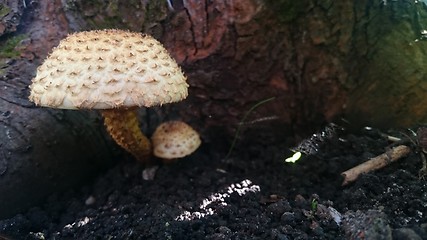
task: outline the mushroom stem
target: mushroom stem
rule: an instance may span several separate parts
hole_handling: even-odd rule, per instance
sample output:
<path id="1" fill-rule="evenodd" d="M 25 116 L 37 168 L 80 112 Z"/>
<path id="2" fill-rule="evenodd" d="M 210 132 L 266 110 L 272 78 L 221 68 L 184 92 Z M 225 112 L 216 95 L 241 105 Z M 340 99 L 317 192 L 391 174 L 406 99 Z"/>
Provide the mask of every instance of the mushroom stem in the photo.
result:
<path id="1" fill-rule="evenodd" d="M 150 157 L 152 149 L 151 148 L 151 144 L 148 138 L 144 135 L 139 127 L 137 116 L 136 109 L 133 108 L 129 109 L 117 109 L 103 110 L 101 111 L 104 118 L 104 123 L 107 130 L 114 140 L 119 145 L 133 155 L 138 161 L 142 162 L 147 163 Z"/>

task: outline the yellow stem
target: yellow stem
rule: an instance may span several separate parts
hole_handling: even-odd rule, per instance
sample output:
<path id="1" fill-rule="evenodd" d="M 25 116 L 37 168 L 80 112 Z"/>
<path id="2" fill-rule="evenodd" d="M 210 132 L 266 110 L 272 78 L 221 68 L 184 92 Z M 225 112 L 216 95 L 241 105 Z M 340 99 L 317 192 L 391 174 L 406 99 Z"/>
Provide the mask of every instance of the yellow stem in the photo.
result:
<path id="1" fill-rule="evenodd" d="M 110 110 L 102 110 L 102 114 L 104 118 L 104 123 L 109 133 L 115 141 L 115 142 L 134 156 L 138 161 L 142 162 L 147 163 L 151 155 L 151 143 L 147 137 L 142 133 L 139 127 L 139 123 L 137 118 L 137 114 L 135 109 L 126 109 L 124 110 L 112 109 Z"/>

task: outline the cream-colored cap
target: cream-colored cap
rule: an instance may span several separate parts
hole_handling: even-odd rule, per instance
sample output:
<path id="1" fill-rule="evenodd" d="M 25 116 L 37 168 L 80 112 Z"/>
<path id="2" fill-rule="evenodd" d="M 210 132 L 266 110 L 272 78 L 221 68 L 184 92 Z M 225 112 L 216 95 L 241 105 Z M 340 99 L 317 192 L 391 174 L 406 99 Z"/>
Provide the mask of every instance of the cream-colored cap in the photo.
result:
<path id="1" fill-rule="evenodd" d="M 146 107 L 179 101 L 186 98 L 188 94 L 186 78 L 177 63 L 170 56 L 162 44 L 149 35 L 120 30 L 106 30 L 85 31 L 72 34 L 62 40 L 37 70 L 37 75 L 32 81 L 29 99 L 37 105 L 59 108 L 70 109 L 88 108 L 95 109 L 127 108 L 137 106 Z"/>
<path id="2" fill-rule="evenodd" d="M 154 155 L 161 158 L 166 159 L 171 159 L 180 158 L 188 155 L 192 153 L 200 146 L 201 142 L 199 135 L 195 130 L 185 123 L 180 121 L 169 121 L 159 125 L 153 134 L 151 139 L 152 141 Z"/>

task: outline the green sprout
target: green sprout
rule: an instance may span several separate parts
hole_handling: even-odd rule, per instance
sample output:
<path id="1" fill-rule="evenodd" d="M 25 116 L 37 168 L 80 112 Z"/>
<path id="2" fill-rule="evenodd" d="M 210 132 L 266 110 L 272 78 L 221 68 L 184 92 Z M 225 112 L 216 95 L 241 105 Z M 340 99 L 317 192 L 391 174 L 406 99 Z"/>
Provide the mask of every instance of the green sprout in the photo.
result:
<path id="1" fill-rule="evenodd" d="M 318 206 L 318 200 L 315 198 L 313 198 L 311 202 L 311 210 L 314 214 L 317 210 Z"/>

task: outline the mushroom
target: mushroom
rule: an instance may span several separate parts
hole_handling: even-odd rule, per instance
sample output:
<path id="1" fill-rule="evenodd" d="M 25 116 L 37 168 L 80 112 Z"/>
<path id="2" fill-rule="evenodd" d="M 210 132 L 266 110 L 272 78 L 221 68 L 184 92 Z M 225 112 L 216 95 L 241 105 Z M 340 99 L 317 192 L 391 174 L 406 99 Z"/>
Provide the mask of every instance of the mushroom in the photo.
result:
<path id="1" fill-rule="evenodd" d="M 198 133 L 191 127 L 185 123 L 181 121 L 170 121 L 161 124 L 157 127 L 151 138 L 153 146 L 153 151 L 154 155 L 165 160 L 170 160 L 187 156 L 194 152 L 201 144 L 201 140 Z"/>
<path id="2" fill-rule="evenodd" d="M 121 30 L 103 30 L 85 31 L 72 34 L 61 40 L 58 46 L 54 48 L 42 65 L 38 67 L 36 76 L 32 81 L 29 99 L 37 105 L 48 107 L 66 109 L 97 109 L 101 110 L 106 128 L 112 137 L 118 144 L 129 152 L 139 161 L 146 162 L 152 152 L 150 140 L 140 131 L 136 111 L 137 107 L 148 107 L 180 101 L 186 98 L 188 94 L 186 79 L 181 69 L 160 42 L 148 35 Z"/>

